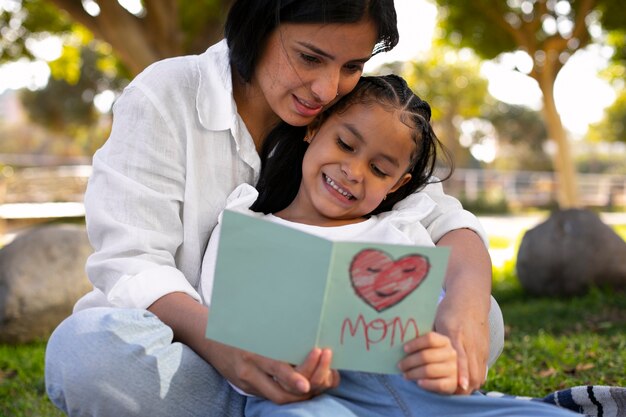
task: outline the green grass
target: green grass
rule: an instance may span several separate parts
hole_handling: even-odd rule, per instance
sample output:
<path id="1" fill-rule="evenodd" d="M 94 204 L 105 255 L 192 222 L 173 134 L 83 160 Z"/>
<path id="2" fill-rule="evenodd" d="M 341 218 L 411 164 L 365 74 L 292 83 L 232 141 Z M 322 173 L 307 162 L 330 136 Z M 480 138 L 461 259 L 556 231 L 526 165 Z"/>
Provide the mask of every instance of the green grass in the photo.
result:
<path id="1" fill-rule="evenodd" d="M 33 344 L 14 346 L 0 345 L 0 417 L 47 417 L 64 416 L 61 412 L 55 408 L 46 397 L 44 381 L 44 359 L 45 343 L 41 342 Z"/>
<path id="2" fill-rule="evenodd" d="M 588 295 L 566 299 L 540 298 L 529 296 L 523 292 L 516 277 L 514 261 L 509 261 L 499 268 L 495 268 L 493 291 L 502 308 L 506 326 L 506 339 L 503 354 L 489 372 L 489 379 L 483 388 L 517 395 L 542 396 L 560 388 L 590 384 L 626 386 L 626 311 L 626 293 L 605 289 L 593 289 Z M 63 415 L 47 400 L 44 387 L 43 364 L 45 342 L 17 346 L 0 345 L 0 417 L 54 417 Z M 510 241 L 519 244 L 519 238 L 508 241 L 504 238 L 494 238 L 492 246 L 507 247 Z M 615 227 L 616 232 L 626 239 L 626 225 Z"/>
<path id="3" fill-rule="evenodd" d="M 566 299 L 540 298 L 525 295 L 512 272 L 513 262 L 495 272 L 494 295 L 501 305 L 506 325 L 505 347 L 503 353 L 489 373 L 488 381 L 484 388 L 519 395 L 542 396 L 561 388 L 587 384 L 626 386 L 626 375 L 623 371 L 626 367 L 626 294 L 610 290 L 592 289 L 588 295 Z"/>

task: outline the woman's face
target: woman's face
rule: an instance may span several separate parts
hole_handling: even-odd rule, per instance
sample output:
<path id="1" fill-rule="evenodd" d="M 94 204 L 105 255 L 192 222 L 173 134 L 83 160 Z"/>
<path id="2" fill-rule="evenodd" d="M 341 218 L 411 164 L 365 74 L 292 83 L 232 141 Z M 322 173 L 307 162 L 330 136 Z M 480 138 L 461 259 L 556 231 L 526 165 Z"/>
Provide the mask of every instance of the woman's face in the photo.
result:
<path id="1" fill-rule="evenodd" d="M 353 89 L 362 73 L 364 64 L 370 57 L 377 39 L 377 30 L 375 24 L 368 19 L 361 22 L 346 24 L 282 24 L 269 36 L 265 49 L 261 55 L 251 82 L 253 87 L 258 90 L 272 112 L 286 123 L 296 126 L 307 125 L 326 107 L 337 99 L 338 95 L 344 95 Z"/>

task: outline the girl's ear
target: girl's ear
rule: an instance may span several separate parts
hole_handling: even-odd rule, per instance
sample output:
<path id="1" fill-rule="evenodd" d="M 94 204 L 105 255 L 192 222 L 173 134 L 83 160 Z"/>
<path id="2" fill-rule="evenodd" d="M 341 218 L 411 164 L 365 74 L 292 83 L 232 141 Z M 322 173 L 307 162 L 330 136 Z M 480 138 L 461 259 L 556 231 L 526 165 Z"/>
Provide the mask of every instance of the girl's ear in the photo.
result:
<path id="1" fill-rule="evenodd" d="M 321 117 L 318 117 L 310 123 L 307 127 L 307 131 L 305 137 L 304 136 L 304 141 L 310 143 L 315 136 L 318 132 L 323 122 Z"/>
<path id="2" fill-rule="evenodd" d="M 389 190 L 388 194 L 392 193 L 396 191 L 401 187 L 407 183 L 412 177 L 410 173 L 405 173 L 392 188 L 392 189 Z"/>
<path id="3" fill-rule="evenodd" d="M 305 142 L 310 143 L 317 133 L 319 129 L 313 126 L 309 126 L 307 129 L 306 136 L 305 134 L 304 140 Z"/>

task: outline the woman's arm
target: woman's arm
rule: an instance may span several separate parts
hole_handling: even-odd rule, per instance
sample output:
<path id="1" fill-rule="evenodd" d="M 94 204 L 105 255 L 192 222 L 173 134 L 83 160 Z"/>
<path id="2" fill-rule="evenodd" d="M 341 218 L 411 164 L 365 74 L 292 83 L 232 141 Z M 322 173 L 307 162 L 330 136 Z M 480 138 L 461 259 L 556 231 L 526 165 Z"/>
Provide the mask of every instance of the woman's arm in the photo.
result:
<path id="1" fill-rule="evenodd" d="M 447 233 L 437 242 L 437 246 L 447 246 L 452 248 L 445 283 L 446 294 L 439 306 L 435 323 L 435 330 L 448 336 L 457 351 L 458 363 L 459 388 L 457 393 L 467 394 L 479 388 L 485 381 L 489 348 L 489 325 L 488 318 L 490 306 L 491 280 L 491 261 L 487 250 L 479 236 L 469 229 L 458 229 Z"/>
<path id="2" fill-rule="evenodd" d="M 313 366 L 305 364 L 304 370 L 298 374 L 291 366 L 262 358 L 209 341 L 204 338 L 208 309 L 200 303 L 201 297 L 188 279 L 193 276 L 193 267 L 177 264 L 176 255 L 186 240 L 182 214 L 185 204 L 193 206 L 196 202 L 186 200 L 187 154 L 184 141 L 176 136 L 177 129 L 171 118 L 161 112 L 164 106 L 154 102 L 155 98 L 134 85 L 126 89 L 115 105 L 115 119 L 111 135 L 102 149 L 94 156 L 94 169 L 85 198 L 89 237 L 95 251 L 88 261 L 87 267 L 90 279 L 112 305 L 125 308 L 147 308 L 173 329 L 175 339 L 187 344 L 225 376 L 253 393 L 258 393 L 278 402 L 293 401 L 311 396 L 300 393 L 319 390 L 332 385 L 326 381 L 320 387 L 318 374 L 311 374 L 309 386 L 302 385 L 303 374 Z M 272 380 L 268 381 L 267 375 L 277 376 L 281 386 L 300 394 L 291 394 Z M 315 370 L 321 356 L 320 352 L 309 361 L 315 362 Z M 180 268 L 185 266 L 192 271 L 185 274 Z M 307 389 L 298 391 L 298 385 Z"/>
<path id="3" fill-rule="evenodd" d="M 330 369 L 330 357 L 319 349 L 314 349 L 301 366 L 295 368 L 284 362 L 277 361 L 212 341 L 204 337 L 208 316 L 208 308 L 183 293 L 172 293 L 164 296 L 153 303 L 148 309 L 173 330 L 176 340 L 190 347 L 199 355 L 214 366 L 225 378 L 249 394 L 261 396 L 279 404 L 304 400 L 338 383 L 338 374 Z"/>
<path id="4" fill-rule="evenodd" d="M 432 183 L 422 190 L 435 204 L 434 208 L 421 222 L 438 246 L 452 247 L 445 283 L 446 295 L 439 306 L 434 329 L 450 338 L 458 353 L 459 393 L 468 393 L 480 387 L 485 379 L 489 348 L 489 311 L 491 304 L 491 262 L 487 248 L 487 236 L 476 216 L 465 210 L 457 199 L 444 193 L 442 183 Z"/>

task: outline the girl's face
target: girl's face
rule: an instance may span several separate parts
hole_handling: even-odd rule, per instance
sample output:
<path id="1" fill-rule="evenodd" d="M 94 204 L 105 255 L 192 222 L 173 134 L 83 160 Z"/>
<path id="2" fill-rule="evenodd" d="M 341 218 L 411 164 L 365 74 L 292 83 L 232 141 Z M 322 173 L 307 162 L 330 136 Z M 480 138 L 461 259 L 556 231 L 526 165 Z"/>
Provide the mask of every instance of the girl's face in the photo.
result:
<path id="1" fill-rule="evenodd" d="M 364 64 L 370 57 L 377 38 L 377 30 L 373 21 L 365 20 L 361 22 L 348 24 L 282 24 L 269 36 L 265 49 L 258 62 L 251 83 L 274 114 L 287 123 L 296 126 L 303 126 L 308 124 L 326 107 L 337 99 L 338 95 L 344 95 L 353 89 L 362 73 Z"/>
<path id="2" fill-rule="evenodd" d="M 401 122 L 397 111 L 391 111 L 379 105 L 351 104 L 345 112 L 332 114 L 321 126 L 317 132 L 311 132 L 309 147 L 306 151 L 302 166 L 303 176 L 300 188 L 296 197 L 290 208 L 298 210 L 291 212 L 302 214 L 304 222 L 322 225 L 337 224 L 336 220 L 344 220 L 340 224 L 350 220 L 359 219 L 373 211 L 387 195 L 406 183 L 412 177 L 407 172 L 410 162 L 411 155 L 416 149 L 409 127 Z"/>

